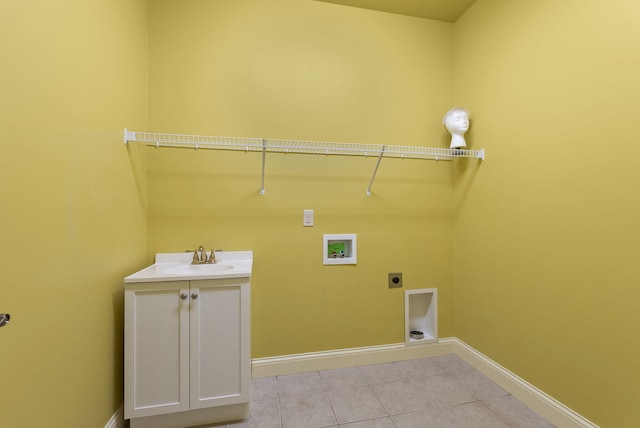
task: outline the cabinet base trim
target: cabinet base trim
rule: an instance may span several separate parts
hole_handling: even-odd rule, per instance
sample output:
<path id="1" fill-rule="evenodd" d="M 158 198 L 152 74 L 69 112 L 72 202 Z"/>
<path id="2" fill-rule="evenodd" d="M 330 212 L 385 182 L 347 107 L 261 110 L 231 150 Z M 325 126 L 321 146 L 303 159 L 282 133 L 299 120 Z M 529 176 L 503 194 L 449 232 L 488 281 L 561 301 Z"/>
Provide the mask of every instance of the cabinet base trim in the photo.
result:
<path id="1" fill-rule="evenodd" d="M 249 417 L 249 403 L 243 403 L 232 405 L 215 407 L 203 409 L 198 409 L 181 412 L 129 419 L 130 428 L 180 428 L 231 421 L 246 419 Z"/>

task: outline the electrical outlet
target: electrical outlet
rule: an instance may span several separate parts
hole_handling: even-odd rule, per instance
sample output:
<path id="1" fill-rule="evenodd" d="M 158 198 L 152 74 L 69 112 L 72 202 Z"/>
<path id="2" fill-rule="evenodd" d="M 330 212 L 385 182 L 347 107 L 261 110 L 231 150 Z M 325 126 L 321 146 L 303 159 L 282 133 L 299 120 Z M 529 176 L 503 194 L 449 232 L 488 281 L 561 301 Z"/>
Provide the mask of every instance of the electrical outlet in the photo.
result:
<path id="1" fill-rule="evenodd" d="M 314 225 L 314 210 L 310 209 L 305 209 L 303 213 L 303 226 L 308 227 L 310 227 Z"/>
<path id="2" fill-rule="evenodd" d="M 388 287 L 391 288 L 402 288 L 403 285 L 402 280 L 402 273 L 389 273 L 388 276 Z"/>

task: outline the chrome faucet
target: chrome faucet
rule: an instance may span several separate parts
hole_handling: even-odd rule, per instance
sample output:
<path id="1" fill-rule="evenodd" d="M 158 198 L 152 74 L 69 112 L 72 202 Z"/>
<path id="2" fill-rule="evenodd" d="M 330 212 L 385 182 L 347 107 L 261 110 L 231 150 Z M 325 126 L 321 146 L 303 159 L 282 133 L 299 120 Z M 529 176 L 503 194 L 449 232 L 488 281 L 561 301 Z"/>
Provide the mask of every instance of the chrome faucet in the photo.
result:
<path id="1" fill-rule="evenodd" d="M 215 250 L 212 249 L 209 256 L 203 246 L 199 246 L 194 252 L 192 262 L 192 264 L 212 264 L 216 263 Z"/>

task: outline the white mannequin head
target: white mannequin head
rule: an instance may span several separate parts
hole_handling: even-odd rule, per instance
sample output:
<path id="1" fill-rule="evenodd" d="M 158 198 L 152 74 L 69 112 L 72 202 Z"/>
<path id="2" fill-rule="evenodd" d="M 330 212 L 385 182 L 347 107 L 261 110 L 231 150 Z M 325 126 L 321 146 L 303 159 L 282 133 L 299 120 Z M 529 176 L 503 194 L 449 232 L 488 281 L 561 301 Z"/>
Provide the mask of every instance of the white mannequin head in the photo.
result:
<path id="1" fill-rule="evenodd" d="M 465 109 L 460 107 L 456 107 L 447 112 L 443 118 L 443 123 L 452 136 L 450 148 L 462 148 L 466 147 L 466 143 L 464 139 L 464 134 L 469 130 L 469 112 Z"/>

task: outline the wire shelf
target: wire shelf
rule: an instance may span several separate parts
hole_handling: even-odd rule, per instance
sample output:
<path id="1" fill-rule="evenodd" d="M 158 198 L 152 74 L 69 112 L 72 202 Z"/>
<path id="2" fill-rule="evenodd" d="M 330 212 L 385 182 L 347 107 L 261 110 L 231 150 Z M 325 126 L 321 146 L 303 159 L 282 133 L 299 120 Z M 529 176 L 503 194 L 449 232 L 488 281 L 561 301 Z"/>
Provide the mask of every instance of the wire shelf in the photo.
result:
<path id="1" fill-rule="evenodd" d="M 292 140 L 209 136 L 125 131 L 125 142 L 142 142 L 152 146 L 161 147 L 250 151 L 281 153 L 292 153 L 326 155 L 359 156 L 379 156 L 382 152 L 384 157 L 416 159 L 451 160 L 455 158 L 475 158 L 484 159 L 484 150 L 468 150 L 414 146 L 383 145 Z"/>
<path id="2" fill-rule="evenodd" d="M 144 143 L 149 146 L 196 149 L 230 150 L 263 153 L 263 160 L 262 177 L 263 185 L 260 193 L 264 195 L 264 166 L 266 153 L 289 153 L 334 156 L 354 156 L 377 157 L 378 161 L 366 195 L 371 195 L 371 189 L 381 158 L 421 159 L 450 161 L 456 158 L 475 158 L 484 160 L 484 149 L 476 150 L 469 150 L 412 146 L 384 145 L 291 140 L 254 138 L 247 138 L 157 133 L 129 131 L 125 129 L 124 134 L 124 143 L 133 142 Z"/>
<path id="3" fill-rule="evenodd" d="M 152 133 L 146 132 L 135 132 L 125 131 L 125 142 L 143 142 L 150 146 L 162 147 L 185 148 L 197 149 L 201 148 L 206 149 L 231 150 L 256 151 L 263 151 L 263 139 L 253 138 L 220 137 L 214 136 L 206 136 L 175 134 Z"/>

